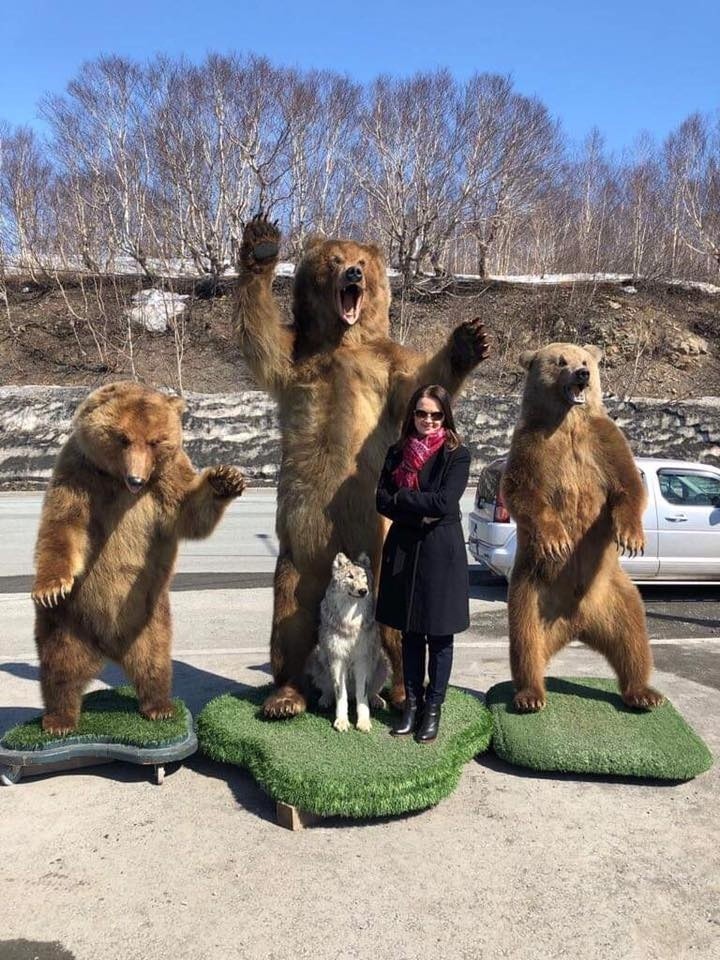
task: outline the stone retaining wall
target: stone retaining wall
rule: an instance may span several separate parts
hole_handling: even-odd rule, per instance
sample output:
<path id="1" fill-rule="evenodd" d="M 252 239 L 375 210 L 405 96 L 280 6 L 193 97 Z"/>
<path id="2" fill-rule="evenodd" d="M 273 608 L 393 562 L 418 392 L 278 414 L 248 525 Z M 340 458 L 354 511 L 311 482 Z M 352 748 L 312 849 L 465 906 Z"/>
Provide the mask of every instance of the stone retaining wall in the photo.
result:
<path id="1" fill-rule="evenodd" d="M 274 403 L 261 391 L 247 391 L 235 394 L 186 394 L 188 410 L 184 422 L 186 448 L 196 468 L 222 462 L 239 464 L 252 484 L 274 483 L 279 465 L 279 432 Z M 68 435 L 73 411 L 87 393 L 85 388 L 42 387 L 0 387 L 0 486 L 31 487 L 43 484 L 49 477 L 57 451 Z M 607 398 L 607 408 L 628 437 L 636 455 L 655 456 L 704 461 L 720 466 L 720 398 L 707 398 L 691 401 Z M 456 403 L 456 420 L 473 456 L 473 477 L 490 460 L 506 452 L 519 408 L 519 396 L 478 396 L 463 398 Z"/>

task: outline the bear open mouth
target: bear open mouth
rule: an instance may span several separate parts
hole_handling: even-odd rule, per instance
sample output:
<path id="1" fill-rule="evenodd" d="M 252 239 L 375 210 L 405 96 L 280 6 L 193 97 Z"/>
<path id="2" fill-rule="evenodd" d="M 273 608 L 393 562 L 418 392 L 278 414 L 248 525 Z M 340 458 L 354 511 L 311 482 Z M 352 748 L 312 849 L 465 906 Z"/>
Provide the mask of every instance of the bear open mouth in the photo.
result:
<path id="1" fill-rule="evenodd" d="M 355 324 L 359 318 L 361 308 L 363 299 L 363 289 L 358 283 L 350 283 L 341 287 L 338 291 L 338 306 L 339 314 L 342 320 L 349 325 Z"/>
<path id="2" fill-rule="evenodd" d="M 581 405 L 586 402 L 585 385 L 574 383 L 573 384 L 569 384 L 564 387 L 564 393 L 567 400 L 571 405 Z"/>

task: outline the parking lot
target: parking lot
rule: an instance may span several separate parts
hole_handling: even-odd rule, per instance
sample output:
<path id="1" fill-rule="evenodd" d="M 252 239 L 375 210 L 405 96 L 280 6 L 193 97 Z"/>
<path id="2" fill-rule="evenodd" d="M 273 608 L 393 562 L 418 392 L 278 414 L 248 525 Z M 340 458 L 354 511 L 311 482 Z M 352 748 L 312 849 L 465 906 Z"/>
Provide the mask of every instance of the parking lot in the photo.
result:
<path id="1" fill-rule="evenodd" d="M 0 790 L 1 889 L 0 960 L 18 955 L 21 939 L 40 945 L 28 956 L 106 958 L 369 958 L 381 953 L 394 958 L 646 958 L 715 957 L 720 950 L 720 833 L 717 767 L 687 784 L 669 785 L 603 778 L 539 775 L 509 766 L 487 753 L 466 766 L 457 791 L 436 808 L 410 817 L 358 823 L 332 819 L 299 833 L 286 832 L 274 823 L 274 806 L 246 773 L 195 757 L 173 770 L 159 788 L 141 768 L 116 764 L 31 780 Z M 234 505 L 215 536 L 204 543 L 184 544 L 172 595 L 175 630 L 175 691 L 193 711 L 239 682 L 257 685 L 268 681 L 268 641 L 272 599 L 274 490 L 250 490 Z M 720 586 L 643 587 L 656 666 L 655 681 L 718 756 L 720 748 Z M 4 613 L 0 645 L 0 727 L 3 731 L 40 708 L 29 590 L 38 495 L 0 494 L 0 608 Z M 508 675 L 505 588 L 501 582 L 473 568 L 470 629 L 457 639 L 453 682 L 481 694 Z M 555 675 L 611 675 L 603 660 L 575 644 L 552 663 Z M 102 681 L 119 682 L 120 672 L 108 667 Z"/>

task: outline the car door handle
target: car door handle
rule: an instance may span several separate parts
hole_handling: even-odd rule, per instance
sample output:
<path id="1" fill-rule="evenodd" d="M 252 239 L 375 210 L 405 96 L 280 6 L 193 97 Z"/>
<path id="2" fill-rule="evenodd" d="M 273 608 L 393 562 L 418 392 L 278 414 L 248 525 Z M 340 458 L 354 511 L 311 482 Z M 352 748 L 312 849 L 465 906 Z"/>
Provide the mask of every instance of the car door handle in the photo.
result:
<path id="1" fill-rule="evenodd" d="M 684 522 L 688 520 L 688 517 L 684 514 L 678 514 L 670 516 L 666 516 L 665 519 L 671 522 Z"/>

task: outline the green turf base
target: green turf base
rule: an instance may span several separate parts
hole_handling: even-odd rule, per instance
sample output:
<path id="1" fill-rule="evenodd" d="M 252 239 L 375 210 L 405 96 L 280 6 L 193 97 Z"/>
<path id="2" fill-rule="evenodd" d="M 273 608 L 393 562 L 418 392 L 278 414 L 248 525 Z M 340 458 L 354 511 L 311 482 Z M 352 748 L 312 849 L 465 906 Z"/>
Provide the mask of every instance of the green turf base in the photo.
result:
<path id="1" fill-rule="evenodd" d="M 173 701 L 174 711 L 173 716 L 165 720 L 151 721 L 139 714 L 137 699 L 131 686 L 96 691 L 84 696 L 79 728 L 70 735 L 62 736 L 46 733 L 41 726 L 41 717 L 34 718 L 11 729 L 0 740 L 0 748 L 7 750 L 26 751 L 41 751 L 46 748 L 68 745 L 90 743 L 112 743 L 143 748 L 163 747 L 184 740 L 188 734 L 188 712 L 182 701 L 178 699 Z"/>
<path id="2" fill-rule="evenodd" d="M 629 708 L 621 701 L 616 681 L 596 678 L 559 679 L 547 678 L 547 705 L 541 712 L 521 715 L 512 705 L 514 690 L 510 682 L 499 683 L 488 691 L 486 702 L 493 716 L 493 748 L 500 757 L 511 763 L 537 770 L 626 776 L 677 781 L 688 780 L 711 768 L 712 757 L 707 747 L 669 702 L 651 711 L 640 711 Z"/>
<path id="3" fill-rule="evenodd" d="M 308 712 L 289 720 L 266 720 L 262 715 L 261 705 L 272 688 L 268 685 L 243 696 L 226 694 L 210 702 L 196 719 L 200 748 L 214 760 L 245 766 L 271 797 L 314 814 L 365 818 L 400 814 L 431 807 L 455 790 L 463 764 L 488 748 L 492 727 L 489 711 L 476 698 L 450 687 L 442 715 L 439 738 L 432 744 L 416 744 L 412 738 L 394 738 L 389 735 L 390 726 L 397 716 L 385 711 L 373 711 L 371 733 L 361 733 L 353 728 L 344 734 L 332 729 L 332 713 Z"/>

